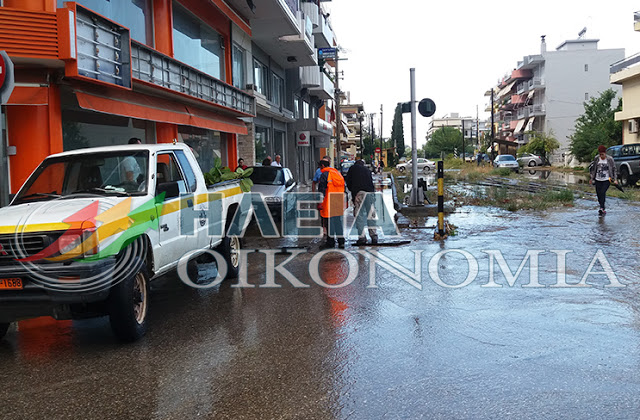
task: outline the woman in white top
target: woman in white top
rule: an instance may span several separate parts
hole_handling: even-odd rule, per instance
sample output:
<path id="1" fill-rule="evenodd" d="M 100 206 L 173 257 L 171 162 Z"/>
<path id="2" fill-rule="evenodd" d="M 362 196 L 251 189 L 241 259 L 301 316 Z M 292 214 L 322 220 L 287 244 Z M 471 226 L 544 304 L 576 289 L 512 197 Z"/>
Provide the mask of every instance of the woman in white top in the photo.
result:
<path id="1" fill-rule="evenodd" d="M 595 158 L 590 168 L 590 184 L 595 184 L 596 192 L 600 208 L 599 211 L 599 215 L 606 215 L 605 205 L 606 193 L 610 185 L 610 180 L 617 184 L 617 173 L 615 163 L 612 157 L 606 154 L 606 147 L 602 145 L 598 146 L 598 154 Z"/>

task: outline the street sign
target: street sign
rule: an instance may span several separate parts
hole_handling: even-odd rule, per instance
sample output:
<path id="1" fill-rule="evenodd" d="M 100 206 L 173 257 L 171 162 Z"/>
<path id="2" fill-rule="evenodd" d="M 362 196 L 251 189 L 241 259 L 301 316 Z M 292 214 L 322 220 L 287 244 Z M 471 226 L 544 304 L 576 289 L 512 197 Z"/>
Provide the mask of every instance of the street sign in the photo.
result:
<path id="1" fill-rule="evenodd" d="M 330 59 L 335 59 L 337 56 L 337 49 L 335 48 L 319 48 L 318 51 L 318 58 L 319 60 Z"/>
<path id="2" fill-rule="evenodd" d="M 381 153 L 381 148 L 377 147 L 375 149 L 375 153 L 379 153 L 377 154 Z"/>
<path id="3" fill-rule="evenodd" d="M 13 91 L 15 85 L 14 74 L 14 66 L 12 61 L 6 52 L 7 51 L 0 51 L 0 104 L 6 104 Z"/>
<path id="4" fill-rule="evenodd" d="M 418 110 L 421 115 L 425 117 L 430 117 L 435 114 L 436 109 L 436 105 L 435 105 L 434 101 L 428 98 L 424 98 L 419 102 L 418 106 Z"/>
<path id="5" fill-rule="evenodd" d="M 297 133 L 297 138 L 296 136 L 297 142 L 297 146 L 308 147 L 310 146 L 310 132 L 308 131 L 302 131 Z"/>

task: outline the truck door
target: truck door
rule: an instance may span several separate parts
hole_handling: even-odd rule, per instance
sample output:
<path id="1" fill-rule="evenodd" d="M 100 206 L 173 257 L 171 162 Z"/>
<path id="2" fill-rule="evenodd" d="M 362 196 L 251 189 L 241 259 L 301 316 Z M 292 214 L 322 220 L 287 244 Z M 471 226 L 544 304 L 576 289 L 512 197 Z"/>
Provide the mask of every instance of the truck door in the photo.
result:
<path id="1" fill-rule="evenodd" d="M 189 250 L 188 236 L 180 233 L 180 220 L 181 216 L 180 207 L 181 195 L 183 200 L 188 200 L 187 184 L 173 152 L 160 152 L 157 156 L 156 171 L 155 196 L 165 193 L 164 200 L 156 205 L 156 210 L 159 221 L 158 236 L 159 247 L 154 251 L 156 265 L 159 271 L 167 265 L 175 262 Z"/>

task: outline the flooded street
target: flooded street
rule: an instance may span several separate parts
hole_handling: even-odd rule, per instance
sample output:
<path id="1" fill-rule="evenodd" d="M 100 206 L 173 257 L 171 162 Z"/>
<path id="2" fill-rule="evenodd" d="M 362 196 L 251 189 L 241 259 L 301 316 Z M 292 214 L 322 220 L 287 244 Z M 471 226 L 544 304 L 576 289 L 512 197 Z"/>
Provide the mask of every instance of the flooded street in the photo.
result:
<path id="1" fill-rule="evenodd" d="M 609 198 L 607 217 L 598 217 L 594 201 L 576 200 L 575 207 L 514 213 L 487 207 L 461 207 L 446 219 L 457 227 L 457 235 L 436 243 L 431 229 L 401 229 L 401 237 L 412 242 L 400 247 L 347 247 L 344 256 L 335 251 L 319 255 L 319 240 L 300 240 L 293 256 L 271 280 L 265 252 L 249 254 L 246 267 L 248 287 L 236 288 L 233 281 L 208 290 L 193 290 L 166 276 L 152 292 L 149 332 L 140 342 L 124 346 L 112 338 L 107 319 L 57 322 L 47 318 L 21 322 L 0 343 L 0 381 L 4 396 L 0 418 L 196 418 L 248 419 L 263 418 L 363 419 L 384 418 L 636 418 L 640 416 L 640 320 L 638 303 L 638 249 L 640 225 L 632 216 L 640 210 L 637 204 Z M 279 250 L 281 240 L 246 237 L 245 248 Z M 275 255 L 276 266 L 291 256 Z M 584 280 L 585 287 L 553 287 L 564 284 L 574 286 Z M 437 219 L 428 217 L 426 225 L 435 225 Z M 272 281 L 282 287 L 263 287 Z M 501 256 L 509 271 L 500 268 Z M 540 264 L 531 268 L 536 254 Z"/>

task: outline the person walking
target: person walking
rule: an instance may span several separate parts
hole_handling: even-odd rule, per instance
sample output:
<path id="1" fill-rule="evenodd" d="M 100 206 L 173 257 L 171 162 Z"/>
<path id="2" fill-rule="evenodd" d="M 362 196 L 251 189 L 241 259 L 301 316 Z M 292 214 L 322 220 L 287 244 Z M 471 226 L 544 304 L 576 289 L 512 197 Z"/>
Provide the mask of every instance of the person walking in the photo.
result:
<path id="1" fill-rule="evenodd" d="M 372 244 L 378 244 L 378 238 L 375 225 L 372 228 L 373 221 L 368 218 L 373 209 L 372 217 L 376 218 L 374 207 L 375 198 L 373 194 L 375 190 L 373 183 L 371 170 L 367 169 L 362 159 L 358 159 L 351 167 L 348 171 L 345 179 L 347 187 L 351 193 L 354 210 L 354 214 L 356 226 L 358 233 L 358 239 L 355 245 L 366 245 L 367 241 L 364 230 L 365 224 L 367 224 L 370 238 Z M 364 210 L 360 210 L 364 205 Z"/>
<path id="2" fill-rule="evenodd" d="M 598 153 L 590 166 L 590 184 L 595 185 L 595 188 L 599 204 L 599 215 L 602 216 L 606 214 L 605 204 L 606 194 L 612 180 L 613 184 L 617 184 L 617 172 L 615 163 L 612 157 L 606 154 L 606 148 L 603 144 L 598 147 Z"/>
<path id="3" fill-rule="evenodd" d="M 318 206 L 322 220 L 323 225 L 327 230 L 327 236 L 326 241 L 320 248 L 334 248 L 337 239 L 339 248 L 343 249 L 345 245 L 345 241 L 343 227 L 343 217 L 345 206 L 345 180 L 337 169 L 330 167 L 329 161 L 321 160 L 320 163 L 322 174 L 318 183 L 318 191 L 324 195 L 323 202 Z"/>

